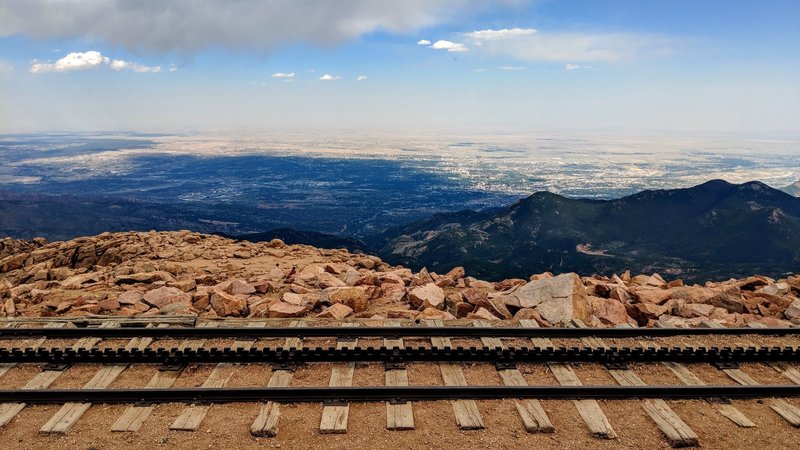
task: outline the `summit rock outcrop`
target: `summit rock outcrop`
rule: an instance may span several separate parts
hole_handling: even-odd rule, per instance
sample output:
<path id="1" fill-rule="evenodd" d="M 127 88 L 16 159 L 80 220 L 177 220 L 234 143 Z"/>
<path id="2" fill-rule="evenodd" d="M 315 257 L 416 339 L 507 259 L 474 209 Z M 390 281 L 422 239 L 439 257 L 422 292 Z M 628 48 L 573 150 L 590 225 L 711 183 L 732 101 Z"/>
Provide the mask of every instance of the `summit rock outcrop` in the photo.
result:
<path id="1" fill-rule="evenodd" d="M 351 253 L 342 249 L 322 249 L 305 245 L 287 245 L 280 240 L 252 243 L 186 231 L 108 233 L 61 242 L 1 240 L 0 250 L 0 315 L 8 317 L 84 316 L 88 315 L 143 316 L 174 314 L 207 317 L 256 317 L 260 318 L 315 317 L 333 319 L 358 318 L 434 318 L 438 319 L 477 318 L 487 320 L 532 319 L 544 326 L 565 326 L 578 319 L 593 327 L 611 327 L 620 325 L 692 327 L 709 320 L 728 326 L 742 326 L 754 322 L 770 326 L 800 325 L 800 275 L 777 279 L 756 275 L 745 278 L 685 286 L 684 281 L 654 274 L 632 275 L 627 271 L 610 277 L 544 273 L 531 275 L 528 279 L 478 280 L 458 266 L 444 274 L 390 265 L 375 256 Z"/>

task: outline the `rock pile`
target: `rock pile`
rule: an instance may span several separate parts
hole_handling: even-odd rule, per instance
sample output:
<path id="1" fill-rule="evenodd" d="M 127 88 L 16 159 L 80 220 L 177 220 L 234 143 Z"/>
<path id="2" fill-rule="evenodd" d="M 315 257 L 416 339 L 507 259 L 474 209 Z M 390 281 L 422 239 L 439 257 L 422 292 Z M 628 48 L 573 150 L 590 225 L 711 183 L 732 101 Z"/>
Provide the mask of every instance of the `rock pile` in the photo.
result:
<path id="1" fill-rule="evenodd" d="M 31 317 L 97 315 L 128 315 L 189 314 L 205 317 L 317 317 L 337 319 L 361 317 L 507 320 L 511 319 L 534 319 L 544 326 L 563 326 L 577 318 L 594 327 L 612 327 L 620 324 L 689 327 L 710 319 L 726 326 L 740 326 L 754 322 L 776 327 L 800 323 L 800 275 L 780 280 L 759 276 L 702 285 L 685 286 L 680 280 L 666 281 L 657 274 L 581 277 L 573 273 L 554 276 L 549 273 L 534 275 L 527 280 L 513 279 L 491 282 L 468 277 L 460 266 L 443 275 L 385 264 L 377 257 L 299 245 L 288 246 L 278 240 L 265 243 L 238 242 L 220 237 L 184 232 L 110 233 L 63 242 L 0 240 L 0 315 Z"/>

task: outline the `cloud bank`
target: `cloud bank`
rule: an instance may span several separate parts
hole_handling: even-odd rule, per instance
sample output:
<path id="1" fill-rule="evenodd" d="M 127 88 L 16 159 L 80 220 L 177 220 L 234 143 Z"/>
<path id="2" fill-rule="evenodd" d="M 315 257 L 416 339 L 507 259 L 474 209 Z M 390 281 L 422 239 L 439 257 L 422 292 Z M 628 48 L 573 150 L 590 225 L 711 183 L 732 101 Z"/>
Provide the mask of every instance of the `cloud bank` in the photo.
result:
<path id="1" fill-rule="evenodd" d="M 484 0 L 402 0 L 347 0 L 327 1 L 305 0 L 232 0 L 110 0 L 96 1 L 74 0 L 14 0 L 0 2 L 0 36 L 20 34 L 38 39 L 86 39 L 124 47 L 132 51 L 165 53 L 170 52 L 191 53 L 214 47 L 247 50 L 269 50 L 284 44 L 302 43 L 316 45 L 335 44 L 372 32 L 408 33 L 426 27 L 444 23 L 495 3 Z"/>

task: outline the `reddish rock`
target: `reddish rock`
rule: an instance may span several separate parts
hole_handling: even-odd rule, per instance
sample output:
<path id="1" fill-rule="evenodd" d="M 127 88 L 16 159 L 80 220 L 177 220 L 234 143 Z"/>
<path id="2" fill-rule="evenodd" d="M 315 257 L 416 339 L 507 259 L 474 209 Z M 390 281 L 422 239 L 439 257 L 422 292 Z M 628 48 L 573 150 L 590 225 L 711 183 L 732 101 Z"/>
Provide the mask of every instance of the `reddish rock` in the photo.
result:
<path id="1" fill-rule="evenodd" d="M 122 305 L 131 305 L 136 303 L 142 300 L 143 296 L 141 293 L 134 291 L 127 291 L 122 293 L 117 297 L 117 301 Z"/>
<path id="2" fill-rule="evenodd" d="M 308 312 L 308 308 L 305 306 L 291 304 L 281 301 L 270 304 L 268 309 L 270 318 L 281 318 L 302 317 Z"/>
<path id="3" fill-rule="evenodd" d="M 519 286 L 526 284 L 526 280 L 520 279 L 506 279 L 494 284 L 494 288 L 499 291 L 503 291 Z"/>
<path id="4" fill-rule="evenodd" d="M 255 293 L 256 291 L 255 287 L 249 283 L 243 280 L 235 279 L 230 281 L 224 289 L 225 292 L 232 295 L 249 295 Z"/>
<path id="5" fill-rule="evenodd" d="M 592 307 L 592 313 L 602 324 L 615 326 L 621 324 L 631 324 L 635 325 L 636 321 L 631 318 L 627 313 L 625 306 L 619 300 L 596 297 L 589 297 Z"/>
<path id="6" fill-rule="evenodd" d="M 628 305 L 626 309 L 629 315 L 641 325 L 647 323 L 648 319 L 658 320 L 660 316 L 665 315 L 667 311 L 666 307 L 652 303 L 637 303 L 632 305 Z"/>
<path id="7" fill-rule="evenodd" d="M 247 303 L 245 299 L 222 291 L 218 291 L 211 294 L 210 304 L 218 316 L 225 317 L 243 317 L 247 315 Z"/>
<path id="8" fill-rule="evenodd" d="M 343 319 L 352 313 L 353 309 L 343 304 L 339 303 L 335 303 L 317 315 L 316 317 L 320 318 L 324 318 Z"/>
<path id="9" fill-rule="evenodd" d="M 706 318 L 710 317 L 713 312 L 716 308 L 712 305 L 708 304 L 698 304 L 690 303 L 684 305 L 680 308 L 679 315 L 683 317 L 690 318 L 699 317 Z"/>
<path id="10" fill-rule="evenodd" d="M 475 309 L 474 305 L 464 302 L 460 302 L 455 305 L 455 316 L 458 318 L 464 318 Z"/>
<path id="11" fill-rule="evenodd" d="M 790 305 L 786 309 L 784 312 L 785 317 L 789 319 L 800 319 L 800 299 L 794 299 Z"/>
<path id="12" fill-rule="evenodd" d="M 633 296 L 636 301 L 643 303 L 649 303 L 659 305 L 663 304 L 671 297 L 672 293 L 670 290 L 650 287 L 643 287 L 633 290 Z"/>
<path id="13" fill-rule="evenodd" d="M 412 320 L 416 318 L 420 311 L 404 309 L 392 309 L 387 312 L 387 318 L 404 319 L 410 319 Z"/>
<path id="14" fill-rule="evenodd" d="M 502 320 L 494 315 L 484 308 L 478 308 L 473 312 L 468 314 L 466 319 L 476 320 L 474 319 L 483 320 Z"/>
<path id="15" fill-rule="evenodd" d="M 475 308 L 483 308 L 490 312 L 493 315 L 499 317 L 503 319 L 511 319 L 512 315 L 506 306 L 501 299 L 497 298 L 492 298 L 478 301 Z"/>
<path id="16" fill-rule="evenodd" d="M 347 285 L 345 282 L 337 278 L 333 275 L 327 272 L 323 272 L 316 275 L 317 285 L 320 289 L 324 289 L 334 287 L 346 287 Z"/>
<path id="17" fill-rule="evenodd" d="M 328 298 L 331 303 L 341 303 L 346 305 L 351 308 L 356 312 L 361 312 L 366 310 L 369 305 L 369 299 L 364 288 L 356 287 L 343 287 L 341 288 L 332 288 L 333 292 L 330 293 Z"/>
<path id="18" fill-rule="evenodd" d="M 442 320 L 452 320 L 456 318 L 448 312 L 444 311 L 434 308 L 426 308 L 415 318 L 419 319 L 428 320 L 433 320 L 437 319 Z"/>
<path id="19" fill-rule="evenodd" d="M 186 303 L 187 305 L 191 305 L 191 296 L 176 288 L 172 287 L 161 287 L 144 293 L 143 300 L 149 304 L 159 309 L 168 304 L 177 302 Z"/>
<path id="20" fill-rule="evenodd" d="M 723 308 L 732 313 L 742 313 L 746 311 L 745 303 L 738 290 L 739 289 L 729 289 L 718 293 L 705 301 L 707 303 L 717 307 Z"/>
<path id="21" fill-rule="evenodd" d="M 487 292 L 476 289 L 470 288 L 461 292 L 464 301 L 473 305 L 477 305 L 480 301 L 489 299 Z"/>
<path id="22" fill-rule="evenodd" d="M 107 299 L 99 302 L 100 309 L 106 311 L 110 311 L 119 309 L 121 305 L 119 301 L 115 299 Z"/>
<path id="23" fill-rule="evenodd" d="M 409 300 L 412 306 L 419 309 L 431 308 L 442 309 L 444 308 L 444 291 L 439 287 L 434 284 L 430 283 L 423 286 L 415 287 L 409 290 L 408 294 Z"/>
<path id="24" fill-rule="evenodd" d="M 446 274 L 445 273 L 444 277 L 449 278 L 454 281 L 455 281 L 465 276 L 465 270 L 463 267 L 459 266 L 452 269 Z"/>

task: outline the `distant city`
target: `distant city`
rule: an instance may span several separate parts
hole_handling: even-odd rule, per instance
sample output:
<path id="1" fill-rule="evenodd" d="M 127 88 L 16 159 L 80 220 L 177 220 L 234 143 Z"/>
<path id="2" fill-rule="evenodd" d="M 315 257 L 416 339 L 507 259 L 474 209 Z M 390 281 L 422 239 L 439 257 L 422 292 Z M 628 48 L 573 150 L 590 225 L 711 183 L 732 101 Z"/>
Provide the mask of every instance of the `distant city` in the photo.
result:
<path id="1" fill-rule="evenodd" d="M 617 198 L 647 189 L 687 187 L 717 178 L 739 183 L 755 179 L 777 188 L 789 186 L 800 178 L 800 161 L 795 155 L 798 139 L 750 139 L 737 136 L 691 136 L 683 138 L 639 135 L 595 134 L 591 135 L 502 133 L 446 136 L 424 135 L 412 136 L 343 134 L 335 138 L 296 134 L 262 137 L 225 137 L 198 135 L 157 135 L 130 133 L 5 135 L 0 138 L 0 190 L 16 194 L 66 195 L 88 199 L 124 199 L 207 211 L 206 217 L 198 217 L 200 229 L 239 233 L 256 232 L 278 227 L 289 227 L 357 237 L 428 216 L 436 212 L 500 207 L 538 191 L 548 191 L 570 197 L 604 199 Z"/>

